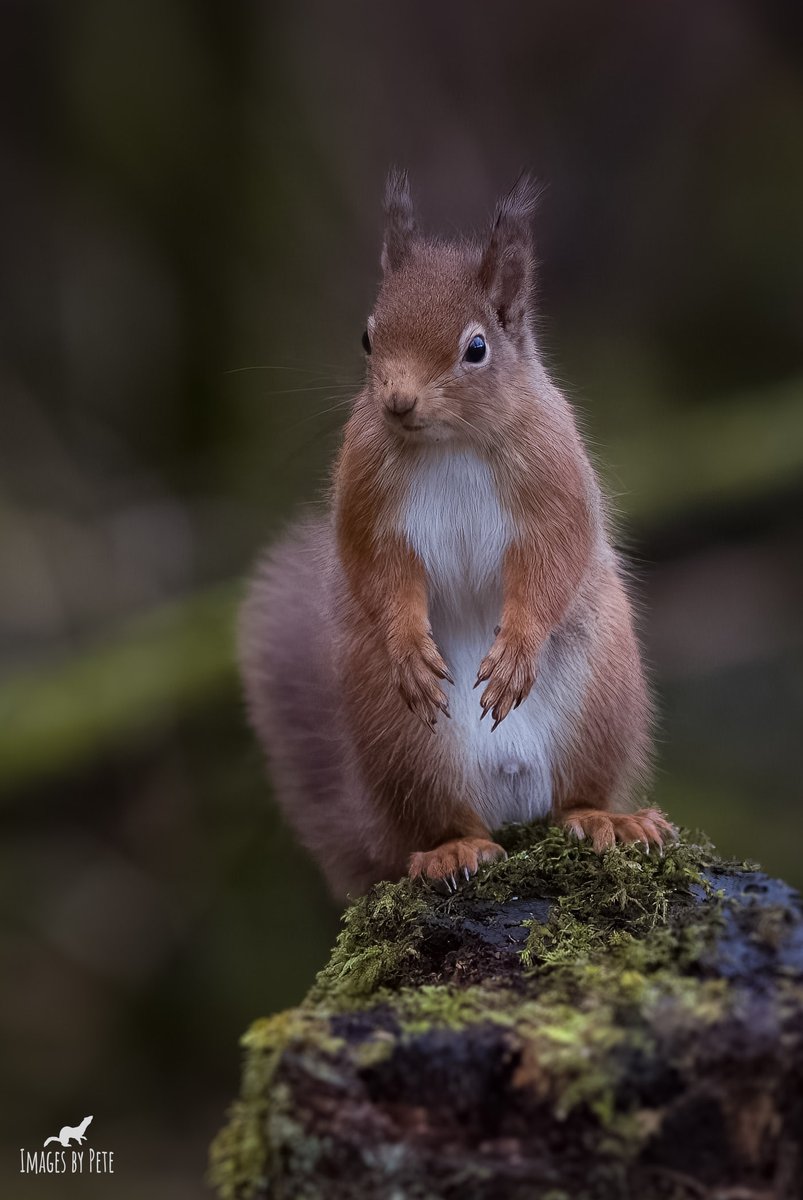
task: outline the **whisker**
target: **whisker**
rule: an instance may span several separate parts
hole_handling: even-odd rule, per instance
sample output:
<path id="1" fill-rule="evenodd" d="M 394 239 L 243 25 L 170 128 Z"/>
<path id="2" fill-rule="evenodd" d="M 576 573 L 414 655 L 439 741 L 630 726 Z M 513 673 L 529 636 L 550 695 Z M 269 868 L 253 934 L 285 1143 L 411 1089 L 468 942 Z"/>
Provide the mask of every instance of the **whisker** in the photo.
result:
<path id="1" fill-rule="evenodd" d="M 319 419 L 327 415 L 349 407 L 352 402 L 352 396 L 347 397 L 339 400 L 334 404 L 324 409 L 305 414 L 289 424 L 281 425 L 278 430 L 278 434 L 282 435 L 291 433 L 302 425 L 314 420 Z M 329 397 L 329 399 L 335 399 L 334 395 Z"/>
<path id="2" fill-rule="evenodd" d="M 333 437 L 337 431 L 336 424 L 330 422 L 328 427 L 320 427 L 314 431 L 310 437 L 301 439 L 299 443 L 282 456 L 282 466 L 286 467 L 294 462 L 314 445 L 320 444 Z M 288 428 L 287 432 L 292 432 Z"/>
<path id="3" fill-rule="evenodd" d="M 323 376 L 330 372 L 341 372 L 344 364 L 319 363 L 314 366 L 302 367 L 286 364 L 268 364 L 246 365 L 235 368 L 226 369 L 220 373 L 226 375 L 249 372 L 262 371 L 282 371 Z"/>
<path id="4" fill-rule="evenodd" d="M 447 410 L 447 415 L 461 422 L 478 434 L 482 435 L 482 431 L 480 429 L 465 418 L 452 410 Z"/>
<path id="5" fill-rule="evenodd" d="M 349 383 L 338 383 L 330 384 L 314 385 L 304 387 L 281 389 L 271 389 L 265 393 L 268 396 L 275 396 L 293 394 L 301 394 L 310 392 L 329 391 L 354 391 L 359 386 Z"/>
<path id="6" fill-rule="evenodd" d="M 350 396 L 339 401 L 330 407 L 307 414 L 296 421 L 291 425 L 284 427 L 284 431 L 288 432 L 307 422 L 334 412 L 347 407 L 353 402 Z"/>
<path id="7" fill-rule="evenodd" d="M 327 408 L 310 415 L 311 417 L 320 416 L 333 412 L 337 410 L 351 406 L 353 402 L 353 396 L 348 396 L 348 397 L 338 400 L 338 402 Z"/>

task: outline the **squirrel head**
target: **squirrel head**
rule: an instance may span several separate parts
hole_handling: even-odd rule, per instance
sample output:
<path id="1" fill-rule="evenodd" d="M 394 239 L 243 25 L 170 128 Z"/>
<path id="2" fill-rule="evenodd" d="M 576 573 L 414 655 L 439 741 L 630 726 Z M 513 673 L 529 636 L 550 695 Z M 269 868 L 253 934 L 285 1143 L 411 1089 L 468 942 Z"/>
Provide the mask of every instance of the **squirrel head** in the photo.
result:
<path id="1" fill-rule="evenodd" d="M 367 362 L 366 399 L 393 435 L 412 442 L 483 441 L 492 433 L 505 406 L 515 404 L 522 366 L 535 355 L 531 312 L 534 262 L 530 224 L 538 193 L 532 178 L 524 174 L 498 203 L 486 241 L 449 242 L 421 236 L 417 231 L 407 173 L 392 169 L 387 179 L 384 207 L 386 219 L 382 256 L 383 280 L 362 340 Z"/>

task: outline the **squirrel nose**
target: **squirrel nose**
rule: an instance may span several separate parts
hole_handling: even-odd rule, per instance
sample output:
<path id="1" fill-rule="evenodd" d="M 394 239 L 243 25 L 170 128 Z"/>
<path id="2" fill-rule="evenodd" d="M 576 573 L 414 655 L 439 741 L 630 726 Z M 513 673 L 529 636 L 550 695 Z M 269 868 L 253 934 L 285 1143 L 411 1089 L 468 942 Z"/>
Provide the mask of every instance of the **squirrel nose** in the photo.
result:
<path id="1" fill-rule="evenodd" d="M 410 412 L 415 408 L 417 401 L 417 396 L 394 392 L 386 399 L 386 406 L 389 412 L 400 417 L 405 415 Z"/>

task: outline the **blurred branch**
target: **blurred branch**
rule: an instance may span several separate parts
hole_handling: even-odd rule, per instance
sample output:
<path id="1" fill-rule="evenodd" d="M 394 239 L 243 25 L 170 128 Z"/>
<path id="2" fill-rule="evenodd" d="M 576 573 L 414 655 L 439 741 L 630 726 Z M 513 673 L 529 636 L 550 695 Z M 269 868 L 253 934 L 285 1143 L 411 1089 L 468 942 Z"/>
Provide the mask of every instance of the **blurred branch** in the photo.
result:
<path id="1" fill-rule="evenodd" d="M 172 603 L 132 621 L 67 660 L 20 673 L 0 683 L 0 787 L 30 780 L 75 766 L 140 730 L 144 735 L 197 704 L 202 704 L 234 682 L 233 622 L 237 589 L 232 585 L 211 589 L 180 603 Z"/>
<path id="2" fill-rule="evenodd" d="M 651 417 L 649 428 L 606 440 L 601 454 L 627 481 L 627 491 L 616 498 L 626 519 L 644 527 L 707 505 L 730 503 L 751 495 L 767 494 L 803 475 L 803 377 L 797 377 L 772 388 L 734 398 L 720 405 L 707 404 L 696 409 L 670 415 L 662 422 Z"/>

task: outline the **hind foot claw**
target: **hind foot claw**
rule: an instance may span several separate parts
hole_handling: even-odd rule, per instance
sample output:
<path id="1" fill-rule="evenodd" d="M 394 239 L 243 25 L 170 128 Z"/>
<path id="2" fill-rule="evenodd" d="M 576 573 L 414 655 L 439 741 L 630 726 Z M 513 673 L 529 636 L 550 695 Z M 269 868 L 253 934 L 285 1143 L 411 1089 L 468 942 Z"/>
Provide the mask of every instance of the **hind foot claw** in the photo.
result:
<path id="1" fill-rule="evenodd" d="M 595 851 L 600 854 L 613 847 L 617 841 L 625 844 L 642 843 L 648 853 L 654 845 L 660 852 L 668 840 L 673 840 L 677 835 L 676 830 L 661 811 L 655 808 L 643 809 L 633 813 L 612 813 L 585 807 L 567 810 L 562 816 L 561 824 L 579 839 L 589 838 Z"/>
<path id="2" fill-rule="evenodd" d="M 447 841 L 433 850 L 417 852 L 411 855 L 408 874 L 412 878 L 423 878 L 438 885 L 449 894 L 456 891 L 463 882 L 468 882 L 483 862 L 491 862 L 506 856 L 504 849 L 490 840 L 479 838 L 465 838 Z"/>

